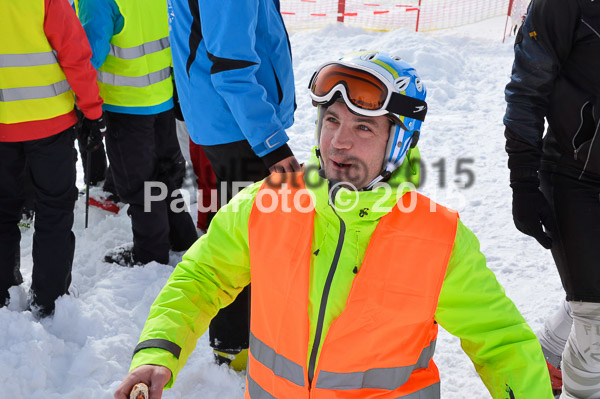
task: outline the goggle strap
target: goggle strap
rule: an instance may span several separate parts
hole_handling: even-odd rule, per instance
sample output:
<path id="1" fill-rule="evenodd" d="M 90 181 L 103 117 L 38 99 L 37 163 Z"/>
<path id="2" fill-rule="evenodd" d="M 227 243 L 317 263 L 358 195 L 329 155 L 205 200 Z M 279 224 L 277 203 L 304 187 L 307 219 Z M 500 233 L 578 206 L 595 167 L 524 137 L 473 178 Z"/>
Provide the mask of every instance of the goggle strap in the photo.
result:
<path id="1" fill-rule="evenodd" d="M 387 111 L 423 122 L 427 111 L 427 103 L 424 101 L 398 93 L 392 92 L 390 100 L 386 108 Z"/>
<path id="2" fill-rule="evenodd" d="M 319 73 L 319 70 L 318 70 L 314 72 L 313 73 L 311 79 L 309 80 L 308 87 L 309 90 L 312 90 L 313 83 L 317 74 Z"/>

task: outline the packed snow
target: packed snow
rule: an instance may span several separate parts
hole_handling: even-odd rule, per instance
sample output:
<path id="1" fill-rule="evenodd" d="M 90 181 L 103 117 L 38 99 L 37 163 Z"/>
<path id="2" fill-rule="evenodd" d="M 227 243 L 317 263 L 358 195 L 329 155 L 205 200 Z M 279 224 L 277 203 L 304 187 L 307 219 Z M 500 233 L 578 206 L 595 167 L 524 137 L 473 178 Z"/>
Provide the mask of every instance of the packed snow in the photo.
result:
<path id="1" fill-rule="evenodd" d="M 290 144 L 300 161 L 305 161 L 313 144 L 315 111 L 310 102 L 306 87 L 315 67 L 345 53 L 362 49 L 383 50 L 400 56 L 417 68 L 428 89 L 429 112 L 419 142 L 426 171 L 422 191 L 441 203 L 459 210 L 462 220 L 479 238 L 489 266 L 534 330 L 540 329 L 546 317 L 556 310 L 563 296 L 559 278 L 549 252 L 515 229 L 511 215 L 511 193 L 508 182 L 502 120 L 505 107 L 503 89 L 509 79 L 513 55 L 511 38 L 502 44 L 505 17 L 455 29 L 424 34 L 410 31 L 372 32 L 336 25 L 317 31 L 301 31 L 291 34 L 298 107 L 294 126 L 289 130 Z M 181 257 L 181 253 L 172 254 L 170 265 L 152 263 L 143 267 L 127 268 L 102 262 L 105 250 L 132 240 L 130 222 L 124 209 L 117 215 L 94 208 L 90 208 L 90 228 L 84 229 L 85 199 L 81 198 L 76 205 L 74 231 L 77 238 L 71 294 L 58 299 L 55 316 L 38 321 L 26 310 L 26 292 L 31 282 L 33 229 L 24 232 L 21 240 L 23 285 L 11 288 L 12 303 L 0 311 L 0 397 L 13 399 L 39 397 L 48 399 L 109 398 L 128 371 L 130 359 L 152 302 Z M 245 376 L 213 363 L 211 350 L 205 333 L 172 389 L 165 392 L 162 398 L 243 398 Z M 466 355 L 461 350 L 459 340 L 441 330 L 435 358 L 441 373 L 442 398 L 477 399 L 490 397 Z M 78 163 L 78 187 L 83 187 L 82 168 Z"/>

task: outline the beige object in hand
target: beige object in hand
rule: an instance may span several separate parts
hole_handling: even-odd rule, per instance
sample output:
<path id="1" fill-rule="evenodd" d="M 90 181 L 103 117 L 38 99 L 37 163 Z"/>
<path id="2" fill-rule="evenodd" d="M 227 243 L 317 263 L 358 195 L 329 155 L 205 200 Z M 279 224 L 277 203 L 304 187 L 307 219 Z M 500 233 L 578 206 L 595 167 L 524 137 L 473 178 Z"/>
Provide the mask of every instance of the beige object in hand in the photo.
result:
<path id="1" fill-rule="evenodd" d="M 142 383 L 137 383 L 139 384 L 134 385 L 130 393 L 129 399 L 148 399 L 149 397 L 149 392 L 148 387 L 146 384 Z"/>

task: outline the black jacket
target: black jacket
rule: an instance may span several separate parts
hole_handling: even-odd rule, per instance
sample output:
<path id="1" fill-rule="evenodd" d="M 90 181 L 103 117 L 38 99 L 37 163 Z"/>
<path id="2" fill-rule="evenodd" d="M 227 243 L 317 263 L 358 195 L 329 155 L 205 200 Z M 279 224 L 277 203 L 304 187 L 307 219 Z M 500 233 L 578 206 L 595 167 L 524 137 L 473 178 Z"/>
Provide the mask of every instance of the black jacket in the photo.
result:
<path id="1" fill-rule="evenodd" d="M 511 79 L 505 90 L 507 106 L 504 122 L 506 129 L 506 150 L 509 156 L 509 167 L 511 171 L 511 181 L 537 176 L 537 170 L 546 170 L 566 174 L 580 179 L 600 181 L 600 0 L 533 0 L 524 23 L 516 37 L 515 46 L 515 57 Z M 547 134 L 543 137 L 545 117 L 549 125 Z"/>

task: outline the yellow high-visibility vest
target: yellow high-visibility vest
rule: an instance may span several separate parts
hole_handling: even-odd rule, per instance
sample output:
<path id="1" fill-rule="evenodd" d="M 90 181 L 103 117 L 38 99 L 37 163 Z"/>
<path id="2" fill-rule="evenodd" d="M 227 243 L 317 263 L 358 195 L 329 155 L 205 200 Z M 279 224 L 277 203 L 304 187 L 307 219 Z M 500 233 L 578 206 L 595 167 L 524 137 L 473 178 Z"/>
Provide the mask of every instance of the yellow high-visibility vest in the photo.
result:
<path id="1" fill-rule="evenodd" d="M 173 94 L 173 88 L 171 74 L 172 65 L 168 23 L 167 4 L 165 0 L 148 0 L 143 2 L 131 0 L 115 0 L 125 21 L 122 31 L 111 39 L 111 49 L 105 61 L 98 71 L 98 82 L 100 89 L 100 94 L 106 104 L 129 107 L 142 107 L 159 105 L 169 100 Z"/>
<path id="2" fill-rule="evenodd" d="M 44 0 L 19 1 L 9 0 L 0 0 L 0 37 L 4 38 L 0 42 L 0 123 L 9 124 L 49 119 L 69 113 L 74 109 L 74 95 L 59 64 L 55 53 L 44 32 L 45 4 Z"/>

